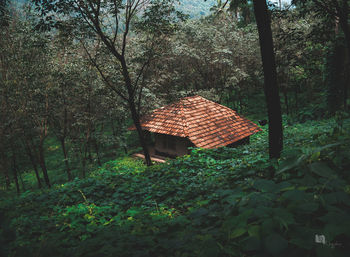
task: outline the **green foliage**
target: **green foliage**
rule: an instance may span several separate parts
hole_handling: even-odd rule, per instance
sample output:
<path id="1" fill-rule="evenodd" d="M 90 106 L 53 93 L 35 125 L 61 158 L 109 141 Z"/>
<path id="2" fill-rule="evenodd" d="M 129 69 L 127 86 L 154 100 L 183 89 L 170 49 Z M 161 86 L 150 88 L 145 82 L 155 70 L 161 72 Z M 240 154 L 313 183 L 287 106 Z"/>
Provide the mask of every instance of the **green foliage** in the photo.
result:
<path id="1" fill-rule="evenodd" d="M 310 122 L 293 126 L 285 126 L 286 144 L 283 156 L 277 163 L 271 163 L 265 151 L 267 133 L 266 129 L 251 138 L 251 144 L 232 149 L 224 148 L 211 150 L 193 149 L 191 154 L 166 163 L 147 168 L 141 162 L 126 158 L 108 162 L 85 179 L 78 179 L 46 191 L 26 192 L 17 197 L 3 196 L 0 209 L 3 214 L 5 209 L 9 227 L 1 227 L 0 235 L 12 230 L 14 236 L 6 238 L 5 244 L 11 256 L 200 256 L 326 256 L 344 256 L 348 249 L 347 242 L 350 238 L 350 190 L 349 181 L 350 157 L 348 153 L 350 148 L 349 135 L 343 132 L 350 128 L 350 119 L 344 119 L 341 123 L 330 120 L 318 123 Z M 315 243 L 315 235 L 325 235 L 326 245 Z"/>
<path id="2" fill-rule="evenodd" d="M 267 154 L 267 126 L 259 133 L 251 137 L 251 144 L 231 149 L 222 148 L 213 150 L 193 149 L 191 154 L 153 167 L 146 167 L 139 161 L 126 157 L 102 163 L 138 150 L 126 148 L 137 145 L 134 134 L 125 132 L 129 118 L 122 104 L 102 83 L 99 71 L 93 70 L 83 49 L 87 49 L 108 79 L 122 94 L 126 95 L 120 66 L 102 44 L 86 31 L 82 17 L 75 15 L 62 20 L 70 26 L 44 34 L 32 30 L 37 17 L 29 11 L 20 19 L 13 15 L 0 40 L 1 78 L 0 136 L 1 170 L 4 174 L 13 166 L 11 158 L 17 152 L 18 166 L 24 171 L 32 169 L 22 144 L 28 140 L 36 158 L 39 146 L 43 151 L 53 189 L 35 189 L 35 176 L 29 172 L 23 174 L 23 193 L 16 196 L 10 191 L 0 190 L 0 256 L 250 256 L 347 256 L 350 236 L 350 176 L 349 137 L 350 121 L 346 111 L 336 113 L 332 119 L 316 121 L 312 119 L 323 119 L 328 110 L 323 79 L 324 58 L 328 45 L 325 41 L 325 34 L 323 19 L 312 15 L 301 16 L 297 8 L 272 15 L 279 78 L 286 114 L 284 118 L 285 146 L 282 158 L 276 161 L 269 161 Z M 203 94 L 241 112 L 245 112 L 254 120 L 262 119 L 266 116 L 262 93 L 262 76 L 256 29 L 251 23 L 251 1 L 230 1 L 233 15 L 225 12 L 203 19 L 181 23 L 183 17 L 164 1 L 152 1 L 155 5 L 138 9 L 143 16 L 134 17 L 126 47 L 126 58 L 131 78 L 140 82 L 140 88 L 132 94 L 145 97 L 140 103 L 142 113 L 188 93 Z M 32 0 L 38 4 L 37 9 L 47 11 L 47 25 L 53 24 L 51 12 L 56 11 L 63 15 L 73 11 L 67 4 L 81 4 L 91 16 L 99 8 L 101 31 L 109 35 L 105 40 L 123 48 L 123 34 L 127 29 L 124 23 L 124 1 L 101 1 L 89 1 L 91 5 L 84 5 L 85 1 L 56 1 Z M 181 1 L 187 6 L 191 4 L 191 12 L 208 5 L 209 1 Z M 315 235 L 325 235 L 326 245 L 315 243 Z M 60 141 L 65 138 L 68 157 L 63 156 Z M 70 167 L 74 179 L 67 183 L 66 173 Z M 111 26 L 116 17 L 117 25 Z M 219 7 L 224 1 L 217 1 Z"/>

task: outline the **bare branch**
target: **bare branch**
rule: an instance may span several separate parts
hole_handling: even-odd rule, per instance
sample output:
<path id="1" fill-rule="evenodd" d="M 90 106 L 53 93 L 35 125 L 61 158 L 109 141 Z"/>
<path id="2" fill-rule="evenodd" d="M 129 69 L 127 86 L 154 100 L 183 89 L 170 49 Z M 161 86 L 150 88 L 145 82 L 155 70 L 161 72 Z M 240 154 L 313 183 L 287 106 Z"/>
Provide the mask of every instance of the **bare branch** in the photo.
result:
<path id="1" fill-rule="evenodd" d="M 124 100 L 127 102 L 128 102 L 128 98 L 126 97 L 113 86 L 103 72 L 99 66 L 94 58 L 93 59 L 90 53 L 82 40 L 80 40 L 81 43 L 92 64 L 95 66 L 102 78 L 106 85 L 113 91 Z"/>
<path id="2" fill-rule="evenodd" d="M 147 61 L 143 64 L 139 73 L 135 81 L 134 87 L 137 88 L 139 80 L 143 73 L 146 67 L 147 68 L 148 68 L 151 61 L 151 60 L 150 56 Z"/>
<path id="3" fill-rule="evenodd" d="M 116 0 L 113 0 L 114 7 L 115 17 L 115 26 L 116 24 L 115 32 L 113 38 L 113 43 L 114 45 L 117 38 L 119 26 L 118 11 L 119 13 L 117 4 Z"/>
<path id="4" fill-rule="evenodd" d="M 125 30 L 123 34 L 122 47 L 121 55 L 124 56 L 125 54 L 126 44 L 127 36 L 129 31 L 130 19 L 130 11 L 132 6 L 131 5 L 130 0 L 127 0 L 127 2 L 125 10 Z"/>
<path id="5" fill-rule="evenodd" d="M 86 11 L 86 6 L 81 6 L 79 2 L 75 0 L 75 2 L 74 0 L 75 6 L 73 6 L 76 11 L 82 16 L 84 20 L 87 24 L 93 31 L 97 33 L 96 29 L 92 23 L 91 25 L 91 21 L 90 17 L 87 17 L 84 11 L 85 9 Z"/>
<path id="6" fill-rule="evenodd" d="M 226 1 L 222 7 L 222 9 L 224 9 L 228 3 L 229 1 L 230 0 L 226 0 Z"/>

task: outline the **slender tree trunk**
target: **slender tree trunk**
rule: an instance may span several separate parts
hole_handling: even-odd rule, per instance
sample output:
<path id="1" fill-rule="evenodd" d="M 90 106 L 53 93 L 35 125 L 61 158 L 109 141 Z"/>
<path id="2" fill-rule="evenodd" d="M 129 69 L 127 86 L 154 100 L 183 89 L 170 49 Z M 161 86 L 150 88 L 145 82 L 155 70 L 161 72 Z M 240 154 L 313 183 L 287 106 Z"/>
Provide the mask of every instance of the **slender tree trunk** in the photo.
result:
<path id="1" fill-rule="evenodd" d="M 85 178 L 86 176 L 86 158 L 87 157 L 83 156 L 82 163 L 82 177 Z"/>
<path id="2" fill-rule="evenodd" d="M 123 146 L 124 152 L 127 156 L 128 152 L 128 149 L 125 145 Z"/>
<path id="3" fill-rule="evenodd" d="M 295 102 L 296 113 L 300 112 L 299 111 L 299 101 L 298 92 L 299 94 L 298 86 L 295 86 L 294 94 Z"/>
<path id="4" fill-rule="evenodd" d="M 95 150 L 97 157 L 98 165 L 101 166 L 102 166 L 102 165 L 100 157 L 98 144 L 96 139 L 94 139 L 93 142 Z"/>
<path id="5" fill-rule="evenodd" d="M 343 9 L 339 18 L 340 24 L 344 34 L 347 48 L 347 53 L 348 57 L 346 68 L 349 69 L 350 57 L 350 31 L 348 22 L 349 10 L 348 0 L 343 0 Z M 344 109 L 347 110 L 347 103 L 349 80 L 349 76 L 346 72 L 345 77 L 343 92 L 344 94 L 343 99 L 344 105 Z M 339 14 L 340 10 L 338 10 Z"/>
<path id="6" fill-rule="evenodd" d="M 346 73 L 345 76 L 345 83 L 343 85 L 343 94 L 344 92 L 343 100 L 344 110 L 346 111 L 348 108 L 347 103 L 348 93 L 348 89 L 350 81 L 350 77 L 348 73 Z M 349 70 L 349 65 L 347 65 L 347 70 Z"/>
<path id="7" fill-rule="evenodd" d="M 12 164 L 13 174 L 16 187 L 17 194 L 20 194 L 20 189 L 18 179 L 17 166 L 16 161 L 16 157 L 13 149 L 12 152 L 12 162 L 13 162 Z"/>
<path id="8" fill-rule="evenodd" d="M 243 103 L 243 98 L 241 93 L 239 91 L 239 107 L 241 114 L 243 111 L 244 106 Z"/>
<path id="9" fill-rule="evenodd" d="M 26 152 L 32 164 L 33 168 L 35 172 L 36 178 L 38 183 L 38 187 L 39 189 L 42 188 L 42 185 L 40 177 L 37 166 L 37 161 L 36 161 L 32 152 L 30 148 L 29 144 L 27 140 L 25 140 L 25 146 Z"/>
<path id="10" fill-rule="evenodd" d="M 264 88 L 267 106 L 269 122 L 269 152 L 270 158 L 279 158 L 283 147 L 283 138 L 282 119 L 278 85 L 277 82 L 276 66 L 273 45 L 272 34 L 267 5 L 265 0 L 253 0 L 254 6 L 254 11 L 258 29 L 261 52 L 264 75 Z"/>
<path id="11" fill-rule="evenodd" d="M 287 91 L 284 87 L 283 92 L 284 98 L 286 109 L 286 114 L 289 115 L 289 103 Z"/>
<path id="12" fill-rule="evenodd" d="M 84 149 L 82 149 L 82 174 L 83 178 L 87 177 L 86 176 L 86 168 L 87 152 L 88 152 L 87 147 L 87 143 L 85 143 Z"/>
<path id="13" fill-rule="evenodd" d="M 48 175 L 47 169 L 45 161 L 44 149 L 43 144 L 44 143 L 42 139 L 41 138 L 38 149 L 39 155 L 39 164 L 42 170 L 44 178 L 44 180 L 46 184 L 50 189 L 51 186 L 50 181 Z"/>
<path id="14" fill-rule="evenodd" d="M 124 32 L 124 36 L 122 49 L 120 54 L 115 47 L 107 38 L 101 29 L 99 24 L 98 18 L 91 20 L 94 25 L 97 29 L 97 33 L 101 39 L 107 47 L 116 58 L 121 65 L 122 73 L 126 90 L 127 88 L 128 95 L 127 99 L 124 98 L 128 103 L 133 121 L 139 136 L 141 146 L 142 146 L 145 157 L 145 159 L 147 166 L 151 166 L 152 164 L 148 148 L 145 141 L 139 117 L 139 113 L 137 111 L 135 103 L 136 85 L 133 86 L 128 69 L 125 57 L 125 53 L 126 41 L 130 23 L 130 19 L 126 26 L 126 31 Z M 132 8 L 131 6 L 127 8 Z M 96 62 L 95 65 L 97 67 Z"/>
<path id="15" fill-rule="evenodd" d="M 113 135 L 116 143 L 114 145 L 113 143 L 113 148 L 117 148 L 116 149 L 120 147 L 120 143 L 117 137 L 117 134 L 115 126 L 113 121 L 111 121 L 111 126 Z M 116 154 L 118 158 L 118 154 L 116 150 L 115 154 L 116 152 Z"/>
<path id="16" fill-rule="evenodd" d="M 65 143 L 65 138 L 63 137 L 61 137 L 60 140 L 63 153 L 64 157 L 64 158 L 66 169 L 68 180 L 69 181 L 73 180 L 72 179 L 71 170 L 69 165 L 68 156 Z"/>
<path id="17" fill-rule="evenodd" d="M 7 158 L 2 150 L 0 150 L 1 157 L 2 161 L 2 168 L 5 179 L 6 187 L 7 191 L 10 187 L 10 178 L 8 172 Z"/>
<path id="18" fill-rule="evenodd" d="M 136 110 L 135 105 L 133 101 L 132 100 L 129 104 L 132 116 L 133 121 L 139 136 L 141 146 L 142 146 L 145 157 L 146 164 L 147 166 L 151 166 L 152 164 L 148 148 L 140 122 L 139 116 Z"/>
<path id="19" fill-rule="evenodd" d="M 18 175 L 22 186 L 22 190 L 23 192 L 27 190 L 26 189 L 24 181 L 21 173 L 19 169 L 18 172 L 19 170 Z"/>
<path id="20" fill-rule="evenodd" d="M 347 47 L 348 59 L 349 63 L 350 61 L 350 31 L 348 22 L 349 10 L 348 0 L 343 0 L 343 3 L 342 10 L 339 10 L 338 8 L 337 12 L 339 16 L 339 20 L 340 26 L 344 34 Z"/>
<path id="21" fill-rule="evenodd" d="M 68 127 L 68 114 L 66 102 L 66 98 L 64 97 L 64 124 L 63 134 L 62 137 L 60 139 L 61 144 L 64 157 L 67 175 L 68 181 L 71 181 L 72 179 L 71 171 L 68 159 L 68 153 L 66 147 L 66 142 Z M 62 96 L 64 96 L 65 96 L 64 91 L 62 86 Z"/>
<path id="22" fill-rule="evenodd" d="M 111 121 L 111 125 L 113 136 L 116 137 L 116 129 L 114 125 L 114 121 L 112 119 Z"/>
<path id="23" fill-rule="evenodd" d="M 140 121 L 140 119 L 138 111 L 136 110 L 135 101 L 134 95 L 135 93 L 133 89 L 131 81 L 125 59 L 123 57 L 120 61 L 122 67 L 124 80 L 128 91 L 129 99 L 128 101 L 129 107 L 134 124 L 138 133 L 139 138 L 141 146 L 142 146 L 145 157 L 146 165 L 151 167 L 152 163 L 151 158 L 149 152 L 148 147 L 145 140 Z"/>

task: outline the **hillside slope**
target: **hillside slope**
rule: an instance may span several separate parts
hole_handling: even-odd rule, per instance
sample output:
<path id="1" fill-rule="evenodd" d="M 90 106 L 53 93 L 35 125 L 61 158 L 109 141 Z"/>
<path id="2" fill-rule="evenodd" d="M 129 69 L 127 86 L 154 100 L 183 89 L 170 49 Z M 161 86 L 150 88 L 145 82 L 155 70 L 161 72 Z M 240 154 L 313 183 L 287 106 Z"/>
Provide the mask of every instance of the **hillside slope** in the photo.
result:
<path id="1" fill-rule="evenodd" d="M 345 256 L 349 252 L 350 228 L 350 155 L 350 136 L 346 133 L 350 128 L 350 120 L 341 124 L 326 120 L 285 127 L 285 151 L 282 159 L 275 163 L 268 161 L 267 148 L 267 130 L 254 136 L 251 145 L 230 149 L 222 148 L 214 150 L 194 149 L 191 156 L 185 156 L 168 163 L 147 168 L 141 163 L 127 158 L 109 162 L 86 178 L 59 185 L 50 190 L 23 193 L 18 197 L 1 195 L 0 218 L 0 256 L 85 256 L 133 256 L 141 257 L 160 256 Z M 327 245 L 315 243 L 315 235 L 324 235 Z"/>

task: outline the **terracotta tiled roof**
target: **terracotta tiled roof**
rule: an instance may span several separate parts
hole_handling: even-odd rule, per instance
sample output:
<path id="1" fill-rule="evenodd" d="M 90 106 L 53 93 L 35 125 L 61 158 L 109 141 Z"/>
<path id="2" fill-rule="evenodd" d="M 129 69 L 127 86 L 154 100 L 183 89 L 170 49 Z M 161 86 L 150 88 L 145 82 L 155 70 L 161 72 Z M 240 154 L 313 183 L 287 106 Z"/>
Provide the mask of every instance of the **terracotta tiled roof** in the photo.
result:
<path id="1" fill-rule="evenodd" d="M 257 125 L 245 118 L 239 115 L 234 111 L 226 107 L 198 96 L 184 97 L 177 102 L 167 106 L 154 110 L 151 114 L 146 116 L 141 119 L 141 125 L 143 129 L 151 132 L 165 134 L 182 137 L 187 137 L 196 147 L 209 148 L 215 148 L 225 146 L 251 135 L 262 130 Z"/>

